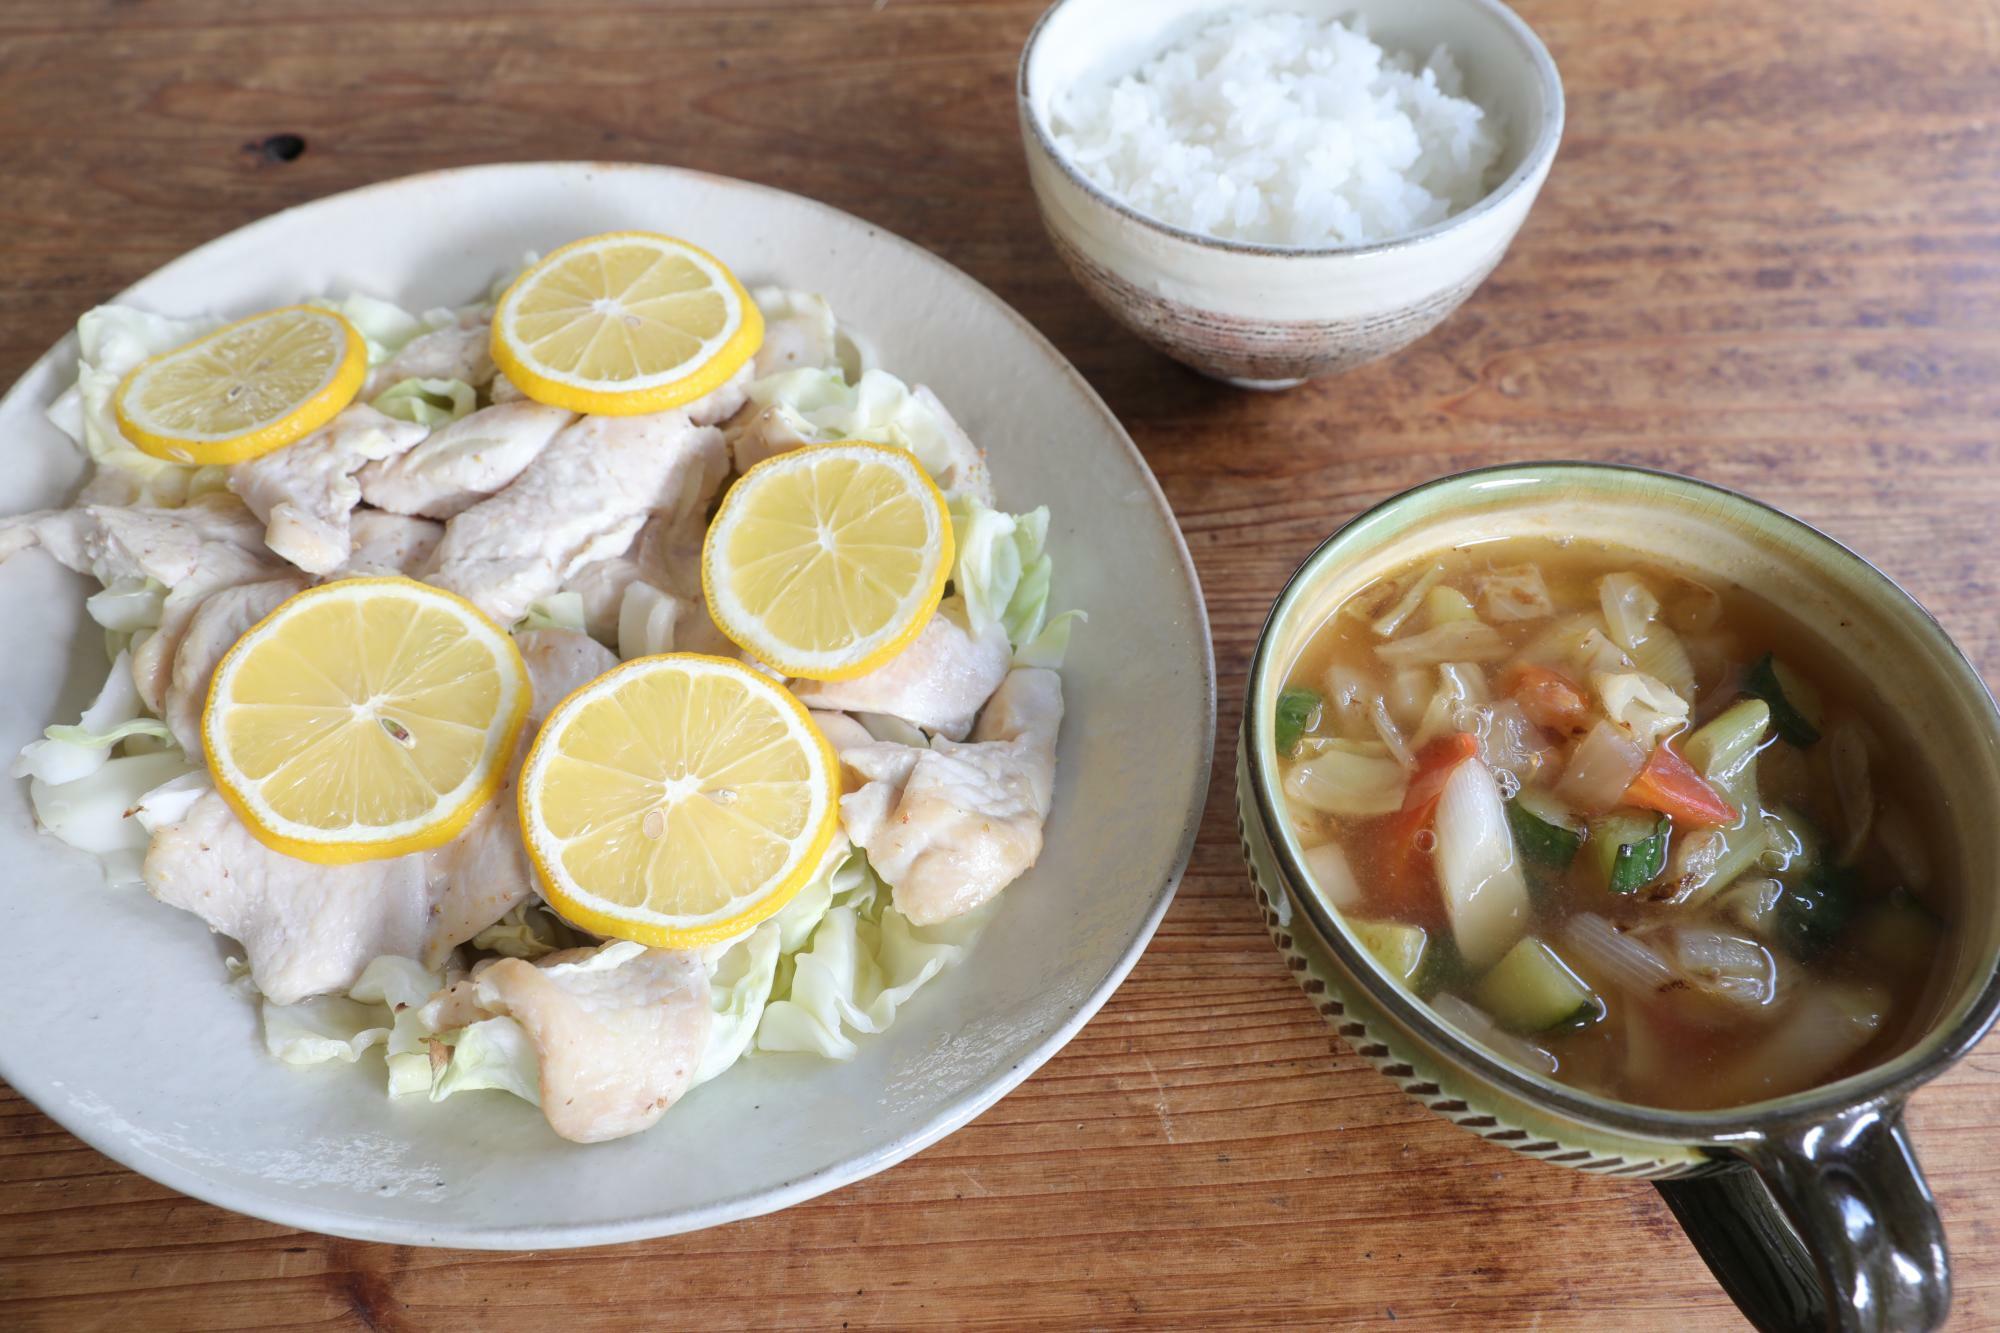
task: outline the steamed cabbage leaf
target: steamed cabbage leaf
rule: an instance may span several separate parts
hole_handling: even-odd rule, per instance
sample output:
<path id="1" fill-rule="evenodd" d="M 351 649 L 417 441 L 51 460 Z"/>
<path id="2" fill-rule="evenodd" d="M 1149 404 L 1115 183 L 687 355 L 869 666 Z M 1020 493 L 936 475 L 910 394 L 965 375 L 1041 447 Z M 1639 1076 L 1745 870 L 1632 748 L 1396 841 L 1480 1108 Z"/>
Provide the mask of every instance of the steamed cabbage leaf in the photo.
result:
<path id="1" fill-rule="evenodd" d="M 386 415 L 435 430 L 467 415 L 476 408 L 477 390 L 465 381 L 454 379 L 408 378 L 398 382 L 374 398 L 370 406 Z"/>
<path id="2" fill-rule="evenodd" d="M 25 745 L 11 767 L 12 777 L 29 777 L 50 785 L 61 785 L 87 778 L 105 765 L 117 743 L 135 736 L 171 743 L 171 734 L 162 720 L 145 715 L 130 666 L 129 653 L 121 652 L 113 661 L 106 680 L 95 700 L 84 710 L 77 724 L 47 726 L 43 738 Z"/>
<path id="3" fill-rule="evenodd" d="M 882 444 L 908 451 L 946 489 L 977 455 L 956 424 L 935 405 L 936 400 L 885 371 L 870 368 L 852 385 L 839 370 L 801 368 L 768 376 L 750 384 L 749 401 L 758 412 L 768 412 L 777 424 L 808 444 L 852 440 Z"/>
<path id="4" fill-rule="evenodd" d="M 787 959 L 755 1037 L 758 1051 L 811 1052 L 830 1059 L 850 1059 L 858 1049 L 850 1034 L 877 1034 L 893 1024 L 901 1005 L 948 966 L 961 959 L 992 911 L 992 904 L 939 926 L 915 927 L 891 903 L 889 889 L 873 871 L 863 852 L 851 852 L 831 877 L 832 903 L 803 949 Z"/>
<path id="5" fill-rule="evenodd" d="M 995 622 L 1003 626 L 1015 650 L 1015 665 L 1060 667 L 1075 622 L 1088 620 L 1082 612 L 1070 611 L 1050 620 L 1047 615 L 1054 560 L 1045 550 L 1050 518 L 1046 505 L 1018 515 L 996 510 L 969 495 L 955 495 L 948 500 L 956 553 L 952 576 L 954 591 L 964 599 L 968 623 L 976 635 Z"/>
<path id="6" fill-rule="evenodd" d="M 421 1053 L 423 1049 L 413 1013 L 442 983 L 442 978 L 424 969 L 416 960 L 386 954 L 368 963 L 346 996 L 318 996 L 289 1005 L 277 1005 L 266 999 L 261 1005 L 266 1048 L 270 1054 L 288 1064 L 305 1065 L 335 1060 L 352 1063 L 373 1046 L 384 1045 L 389 1055 Z"/>
<path id="7" fill-rule="evenodd" d="M 410 341 L 436 327 L 432 321 L 414 314 L 395 303 L 363 294 L 352 294 L 342 298 L 318 298 L 306 304 L 340 313 L 359 332 L 366 346 L 369 368 L 383 364 Z"/>
<path id="8" fill-rule="evenodd" d="M 38 823 L 43 829 L 69 845 L 97 856 L 103 865 L 107 882 L 114 885 L 137 882 L 150 836 L 133 812 L 153 790 L 196 770 L 177 748 L 150 753 L 109 758 L 87 776 L 58 784 L 31 778 L 28 794 Z"/>
<path id="9" fill-rule="evenodd" d="M 129 306 L 107 304 L 85 312 L 76 325 L 79 351 L 76 383 L 53 402 L 47 416 L 99 466 L 123 475 L 128 484 L 125 494 L 105 497 L 120 502 L 178 506 L 201 487 L 213 490 L 220 482 L 222 470 L 177 464 L 145 454 L 121 436 L 111 404 L 120 382 L 141 363 L 217 328 L 222 321 L 212 317 L 172 318 Z"/>

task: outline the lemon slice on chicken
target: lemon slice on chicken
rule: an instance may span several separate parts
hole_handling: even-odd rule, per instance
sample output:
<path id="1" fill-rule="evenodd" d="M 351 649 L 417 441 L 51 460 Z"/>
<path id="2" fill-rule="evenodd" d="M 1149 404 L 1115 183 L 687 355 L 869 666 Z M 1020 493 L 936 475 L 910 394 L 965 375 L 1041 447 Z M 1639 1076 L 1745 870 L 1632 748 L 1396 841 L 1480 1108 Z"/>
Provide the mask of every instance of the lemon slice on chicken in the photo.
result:
<path id="1" fill-rule="evenodd" d="M 367 371 L 366 346 L 358 331 L 337 312 L 308 306 L 292 306 L 252 316 L 140 364 L 121 383 L 112 402 L 119 431 L 143 452 L 174 462 L 199 465 L 243 462 L 297 441 L 324 425 L 359 394 Z"/>
<path id="2" fill-rule="evenodd" d="M 705 596 L 714 621 L 733 642 L 787 676 L 833 681 L 855 678 L 887 662 L 915 639 L 938 606 L 954 559 L 952 526 L 944 497 L 914 455 L 872 443 L 846 442 L 805 447 L 770 458 L 747 471 L 728 492 L 704 541 L 702 575 Z"/>
<path id="3" fill-rule="evenodd" d="M 288 600 L 238 640 L 214 673 L 203 718 L 203 741 L 218 790 L 261 842 L 288 855 L 329 865 L 389 857 L 436 847 L 456 836 L 502 784 L 530 702 L 530 676 L 511 637 L 469 603 L 441 589 L 403 578 L 350 579 L 309 589 Z"/>
<path id="4" fill-rule="evenodd" d="M 673 237 L 647 232 L 613 232 L 560 247 L 524 272 L 498 301 L 492 323 L 491 353 L 500 370 L 530 399 L 590 415 L 632 415 L 665 411 L 705 395 L 734 376 L 762 344 L 764 326 L 761 312 L 729 270 L 709 253 Z"/>
<path id="5" fill-rule="evenodd" d="M 692 948 L 736 936 L 783 908 L 819 870 L 836 833 L 840 784 L 838 761 L 804 707 L 779 684 L 741 662 L 692 654 L 672 654 L 629 661 L 576 691 L 550 715 L 524 764 L 519 795 L 521 828 L 547 898 L 563 917 L 587 931 L 664 948 Z"/>

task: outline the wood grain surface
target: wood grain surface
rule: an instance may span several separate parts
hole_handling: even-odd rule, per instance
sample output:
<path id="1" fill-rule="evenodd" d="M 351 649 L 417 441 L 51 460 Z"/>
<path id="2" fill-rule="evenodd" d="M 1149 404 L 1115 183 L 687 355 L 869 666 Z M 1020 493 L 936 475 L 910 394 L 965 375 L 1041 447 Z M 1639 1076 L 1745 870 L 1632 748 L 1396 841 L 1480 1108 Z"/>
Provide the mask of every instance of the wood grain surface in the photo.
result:
<path id="1" fill-rule="evenodd" d="M 1337 1043 L 1292 984 L 1253 911 L 1230 823 L 1231 739 L 1253 636 L 1282 578 L 1343 517 L 1417 481 L 1482 463 L 1559 456 L 1644 462 L 1744 488 L 1821 526 L 1877 562 L 1937 613 L 1991 680 L 2000 669 L 1993 554 L 2000 462 L 2000 17 L 1993 0 L 1519 0 L 1566 77 L 1569 133 L 1540 204 L 1494 278 L 1443 329 L 1396 359 L 1279 397 L 1244 395 L 1183 372 L 1125 337 L 1073 287 L 1043 238 L 1027 188 L 1014 121 L 1014 63 L 1039 1 L 658 4 L 544 1 L 10 0 L 0 8 L 0 380 L 18 374 L 86 308 L 190 247 L 283 206 L 406 172 L 491 160 L 598 157 L 674 163 L 764 182 L 831 202 L 927 246 L 987 284 L 1047 333 L 1127 423 L 1179 513 L 1209 597 L 1221 683 L 1216 781 L 1198 849 L 1160 934 L 1121 991 L 1061 1055 L 973 1125 L 884 1175 L 785 1213 L 692 1236 L 593 1251 L 515 1256 L 383 1247 L 296 1233 L 194 1203 L 98 1157 L 14 1095 L 0 1092 L 0 1326 L 13 1328 L 1004 1327 L 1293 1325 L 1685 1330 L 1741 1326 L 1653 1192 L 1526 1162 L 1431 1117 Z M 2000 1046 L 1991 1043 L 1916 1098 L 1911 1117 L 1955 1247 L 1958 1328 L 2000 1327 Z"/>

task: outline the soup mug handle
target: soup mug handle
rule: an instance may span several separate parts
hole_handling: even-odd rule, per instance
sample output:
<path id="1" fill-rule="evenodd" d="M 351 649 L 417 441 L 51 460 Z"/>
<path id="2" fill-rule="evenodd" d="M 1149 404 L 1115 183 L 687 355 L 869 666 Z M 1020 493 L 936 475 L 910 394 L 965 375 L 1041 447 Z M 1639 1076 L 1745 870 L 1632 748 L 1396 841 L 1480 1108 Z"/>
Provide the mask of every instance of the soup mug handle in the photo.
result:
<path id="1" fill-rule="evenodd" d="M 1746 1167 L 1698 1177 L 1659 1182 L 1658 1189 L 1719 1282 L 1747 1317 L 1765 1333 L 1823 1329 L 1849 1333 L 1930 1330 L 1943 1323 L 1950 1301 L 1950 1273 L 1945 1241 L 1936 1206 L 1907 1137 L 1900 1102 L 1851 1108 L 1834 1119 L 1786 1126 L 1726 1149 Z"/>

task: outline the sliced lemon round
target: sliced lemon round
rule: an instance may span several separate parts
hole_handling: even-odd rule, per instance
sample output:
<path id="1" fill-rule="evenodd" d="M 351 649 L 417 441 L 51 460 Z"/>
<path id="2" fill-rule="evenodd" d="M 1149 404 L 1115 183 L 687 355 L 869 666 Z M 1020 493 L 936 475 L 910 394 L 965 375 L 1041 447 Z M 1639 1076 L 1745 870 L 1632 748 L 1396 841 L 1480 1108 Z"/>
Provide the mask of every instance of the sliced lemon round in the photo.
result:
<path id="1" fill-rule="evenodd" d="M 498 302 L 492 323 L 491 354 L 506 377 L 530 399 L 598 416 L 662 412 L 701 397 L 727 381 L 755 354 L 764 337 L 762 313 L 729 270 L 706 251 L 667 235 L 633 231 L 594 236 L 559 248 L 520 275 Z"/>
<path id="2" fill-rule="evenodd" d="M 344 580 L 306 590 L 283 603 L 242 637 L 219 664 L 210 686 L 202 727 L 209 767 L 220 792 L 259 840 L 283 854 L 334 865 L 435 848 L 456 836 L 502 784 L 530 702 L 532 684 L 513 639 L 476 608 L 451 593 L 412 580 L 392 577 Z"/>
<path id="3" fill-rule="evenodd" d="M 802 704 L 776 682 L 738 661 L 693 654 L 669 654 L 626 662 L 573 693 L 549 716 L 525 762 L 519 790 L 520 824 L 547 898 L 562 916 L 587 931 L 664 948 L 693 948 L 737 935 L 783 908 L 818 871 L 838 828 L 839 761 Z"/>
<path id="4" fill-rule="evenodd" d="M 291 306 L 249 317 L 138 365 L 119 386 L 112 405 L 120 432 L 141 451 L 173 462 L 202 465 L 239 463 L 295 442 L 324 425 L 358 395 L 367 372 L 366 346 L 359 332 L 338 312 L 307 306 Z"/>
<path id="5" fill-rule="evenodd" d="M 872 443 L 842 442 L 805 447 L 770 458 L 747 471 L 728 492 L 705 538 L 702 566 L 703 589 L 713 619 L 728 637 L 759 660 L 788 676 L 827 681 L 851 679 L 881 666 L 914 640 L 937 608 L 954 559 L 952 528 L 944 496 L 914 457 L 905 451 Z"/>

